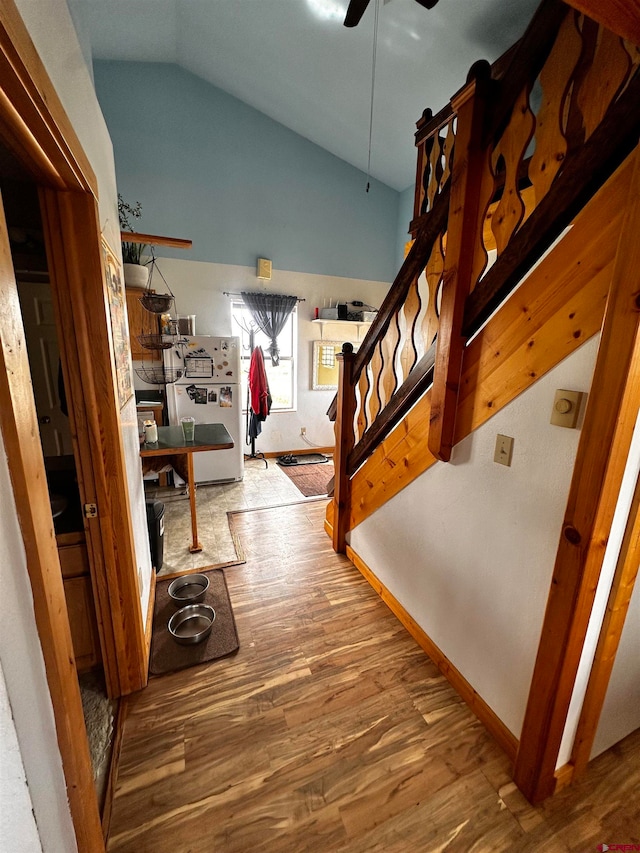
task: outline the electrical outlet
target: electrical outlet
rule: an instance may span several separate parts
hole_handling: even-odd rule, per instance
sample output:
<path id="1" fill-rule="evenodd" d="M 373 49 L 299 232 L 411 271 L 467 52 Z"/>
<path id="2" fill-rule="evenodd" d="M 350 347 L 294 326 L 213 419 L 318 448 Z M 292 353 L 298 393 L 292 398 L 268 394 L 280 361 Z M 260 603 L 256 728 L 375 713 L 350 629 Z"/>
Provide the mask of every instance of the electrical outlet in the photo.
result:
<path id="1" fill-rule="evenodd" d="M 302 426 L 300 430 L 300 435 L 302 436 L 306 436 L 306 426 Z"/>
<path id="2" fill-rule="evenodd" d="M 500 434 L 497 434 L 494 458 L 495 462 L 509 467 L 511 464 L 514 438 Z"/>

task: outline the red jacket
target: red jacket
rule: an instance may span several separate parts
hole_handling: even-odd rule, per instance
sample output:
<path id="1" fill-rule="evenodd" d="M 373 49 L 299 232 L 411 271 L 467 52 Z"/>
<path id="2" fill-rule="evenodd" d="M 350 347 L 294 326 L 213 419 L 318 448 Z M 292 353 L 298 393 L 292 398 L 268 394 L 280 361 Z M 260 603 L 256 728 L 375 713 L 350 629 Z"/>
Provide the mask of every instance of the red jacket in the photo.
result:
<path id="1" fill-rule="evenodd" d="M 265 420 L 269 412 L 271 404 L 271 399 L 262 348 L 258 346 L 254 350 L 251 357 L 248 378 L 250 393 L 250 400 L 252 412 L 262 420 Z"/>

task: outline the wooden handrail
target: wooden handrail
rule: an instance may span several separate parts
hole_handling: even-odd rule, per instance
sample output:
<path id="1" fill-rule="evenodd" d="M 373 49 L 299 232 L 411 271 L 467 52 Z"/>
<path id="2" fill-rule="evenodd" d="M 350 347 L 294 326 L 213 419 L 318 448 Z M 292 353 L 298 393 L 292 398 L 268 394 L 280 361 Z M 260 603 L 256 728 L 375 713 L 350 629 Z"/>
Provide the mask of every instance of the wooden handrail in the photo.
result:
<path id="1" fill-rule="evenodd" d="M 466 337 L 474 334 L 587 202 L 612 174 L 637 144 L 640 133 L 640 111 L 636 108 L 640 98 L 640 71 L 638 71 L 620 98 L 610 106 L 603 120 L 584 145 L 573 154 L 547 194 L 541 201 L 521 228 L 514 234 L 507 247 L 468 298 L 465 308 L 463 328 Z"/>
<path id="2" fill-rule="evenodd" d="M 411 285 L 424 269 L 434 242 L 444 229 L 447 221 L 450 187 L 448 180 L 435 202 L 416 238 L 376 316 L 356 356 L 353 373 L 353 383 L 357 383 L 363 368 L 369 361 L 377 345 L 386 332 L 393 316 L 403 303 Z"/>
<path id="3" fill-rule="evenodd" d="M 434 134 L 445 126 L 448 122 L 453 114 L 453 110 L 450 101 L 437 113 L 433 115 L 430 109 L 425 110 L 420 120 L 416 123 L 417 129 L 415 135 L 415 144 L 417 146 L 425 139 Z"/>
<path id="4" fill-rule="evenodd" d="M 433 376 L 433 370 L 435 359 L 435 342 L 415 366 L 402 386 L 397 390 L 383 410 L 350 453 L 347 462 L 348 473 L 351 477 L 368 457 L 431 385 Z"/>

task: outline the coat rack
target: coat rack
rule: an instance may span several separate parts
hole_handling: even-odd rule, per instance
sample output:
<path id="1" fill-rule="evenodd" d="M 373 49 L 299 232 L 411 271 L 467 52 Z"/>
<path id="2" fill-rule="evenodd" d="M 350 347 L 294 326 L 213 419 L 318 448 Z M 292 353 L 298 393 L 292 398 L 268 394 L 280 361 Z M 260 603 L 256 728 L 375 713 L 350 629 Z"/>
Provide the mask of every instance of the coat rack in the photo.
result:
<path id="1" fill-rule="evenodd" d="M 250 459 L 262 459 L 265 463 L 265 468 L 268 468 L 268 461 L 263 452 L 256 452 L 255 445 L 256 440 L 255 436 L 251 436 L 250 444 L 251 454 L 244 454 L 245 460 Z M 250 388 L 248 383 L 247 392 L 247 396 L 246 433 L 246 440 L 248 444 L 250 418 Z M 248 329 L 240 324 L 239 324 L 249 335 L 250 353 L 253 354 L 255 347 L 255 328 L 252 327 Z"/>

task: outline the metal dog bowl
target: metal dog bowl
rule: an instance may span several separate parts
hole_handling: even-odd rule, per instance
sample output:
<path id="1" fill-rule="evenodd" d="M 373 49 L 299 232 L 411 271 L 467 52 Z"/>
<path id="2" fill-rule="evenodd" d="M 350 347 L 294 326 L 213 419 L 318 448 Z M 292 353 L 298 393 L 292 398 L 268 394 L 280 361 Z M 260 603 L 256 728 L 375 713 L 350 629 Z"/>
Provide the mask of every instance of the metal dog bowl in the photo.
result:
<path id="1" fill-rule="evenodd" d="M 204 604 L 197 604 L 184 607 L 174 613 L 168 623 L 168 630 L 173 639 L 178 643 L 184 645 L 196 644 L 205 640 L 210 635 L 215 617 L 215 612 L 213 608 Z"/>
<path id="2" fill-rule="evenodd" d="M 197 574 L 185 575 L 177 578 L 170 583 L 168 589 L 168 594 L 175 606 L 180 607 L 190 604 L 195 604 L 204 601 L 205 596 L 210 584 L 209 579 L 205 574 Z"/>

